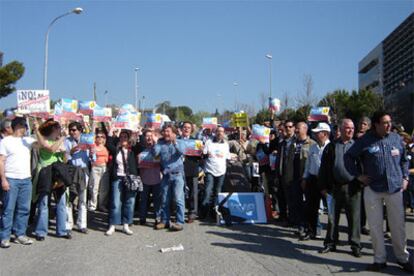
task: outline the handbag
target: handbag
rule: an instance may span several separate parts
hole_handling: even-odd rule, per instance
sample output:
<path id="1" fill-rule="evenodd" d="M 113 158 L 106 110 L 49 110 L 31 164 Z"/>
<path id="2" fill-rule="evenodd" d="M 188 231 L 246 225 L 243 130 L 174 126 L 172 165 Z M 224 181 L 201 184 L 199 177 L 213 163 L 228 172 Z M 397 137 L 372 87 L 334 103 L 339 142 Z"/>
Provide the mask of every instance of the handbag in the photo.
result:
<path id="1" fill-rule="evenodd" d="M 126 161 L 123 149 L 121 148 L 122 161 L 123 161 L 125 176 L 123 176 L 121 180 L 126 190 L 132 192 L 139 192 L 143 191 L 143 183 L 140 177 L 141 176 L 129 174 L 129 170 L 128 165 Z"/>

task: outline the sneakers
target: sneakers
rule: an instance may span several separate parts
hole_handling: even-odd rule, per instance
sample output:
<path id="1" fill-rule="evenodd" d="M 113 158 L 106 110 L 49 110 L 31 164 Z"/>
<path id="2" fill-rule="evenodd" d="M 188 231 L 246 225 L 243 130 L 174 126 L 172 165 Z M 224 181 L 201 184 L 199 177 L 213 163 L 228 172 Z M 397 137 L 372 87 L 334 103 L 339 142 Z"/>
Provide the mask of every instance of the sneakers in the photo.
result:
<path id="1" fill-rule="evenodd" d="M 0 243 L 0 247 L 3 248 L 9 248 L 10 246 L 10 241 L 8 240 L 2 240 Z"/>
<path id="2" fill-rule="evenodd" d="M 115 231 L 115 226 L 114 225 L 110 225 L 109 229 L 106 231 L 105 235 L 107 236 L 111 236 Z"/>
<path id="3" fill-rule="evenodd" d="M 334 252 L 336 251 L 336 247 L 334 246 L 325 246 L 325 247 L 317 252 L 320 254 L 326 254 L 330 252 Z"/>
<path id="4" fill-rule="evenodd" d="M 183 225 L 181 224 L 176 223 L 172 223 L 169 229 L 172 231 L 182 231 L 183 229 Z"/>
<path id="5" fill-rule="evenodd" d="M 15 240 L 16 243 L 24 245 L 31 245 L 33 242 L 33 240 L 28 238 L 28 237 L 22 235 L 22 236 L 17 237 Z"/>
<path id="6" fill-rule="evenodd" d="M 132 229 L 131 231 L 128 224 L 124 224 L 123 227 L 123 232 L 128 235 L 132 235 L 133 233 Z"/>

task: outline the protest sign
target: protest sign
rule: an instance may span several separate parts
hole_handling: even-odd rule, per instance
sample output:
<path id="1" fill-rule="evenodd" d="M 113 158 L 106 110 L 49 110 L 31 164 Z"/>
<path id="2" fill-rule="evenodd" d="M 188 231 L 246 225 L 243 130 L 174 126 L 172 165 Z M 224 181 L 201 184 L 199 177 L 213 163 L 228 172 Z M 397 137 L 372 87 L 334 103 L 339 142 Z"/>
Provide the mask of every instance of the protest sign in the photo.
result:
<path id="1" fill-rule="evenodd" d="M 213 129 L 217 128 L 217 123 L 218 125 L 217 121 L 218 122 L 216 117 L 206 117 L 208 118 L 203 118 L 202 127 L 205 128 Z"/>
<path id="2" fill-rule="evenodd" d="M 63 124 L 65 124 L 70 121 L 75 121 L 82 122 L 83 120 L 83 115 L 81 114 L 77 114 L 76 112 L 77 106 L 77 102 L 76 100 L 66 99 L 67 100 L 62 99 L 62 101 L 55 104 L 53 115 L 54 120 L 58 121 Z M 74 112 L 72 111 L 75 110 Z"/>
<path id="3" fill-rule="evenodd" d="M 147 120 L 145 124 L 145 126 L 149 128 L 153 128 L 156 129 L 161 127 L 162 119 L 162 114 L 157 113 L 147 114 Z"/>
<path id="4" fill-rule="evenodd" d="M 93 114 L 93 110 L 97 107 L 97 105 L 95 101 L 79 101 L 78 105 L 79 111 L 79 113 L 86 115 L 91 115 Z"/>
<path id="5" fill-rule="evenodd" d="M 109 113 L 107 109 L 105 108 L 99 107 L 101 106 L 96 106 L 93 111 L 92 117 L 93 115 L 93 121 L 98 122 L 107 122 L 111 121 L 112 117 L 110 116 L 111 112 Z"/>
<path id="6" fill-rule="evenodd" d="M 179 139 L 178 142 L 179 143 L 183 144 L 184 151 L 184 155 L 189 156 L 201 156 L 202 153 L 203 143 L 201 140 L 189 139 L 183 140 L 185 139 Z"/>
<path id="7" fill-rule="evenodd" d="M 235 127 L 248 127 L 249 125 L 248 114 L 243 112 L 244 113 L 234 113 L 232 117 L 232 126 Z"/>
<path id="8" fill-rule="evenodd" d="M 41 113 L 50 113 L 50 105 L 49 90 L 17 90 L 17 98 L 18 112 L 22 114 Z"/>
<path id="9" fill-rule="evenodd" d="M 78 107 L 78 101 L 73 99 L 62 98 L 61 101 L 62 112 L 63 114 L 68 113 L 74 113 L 76 114 Z"/>
<path id="10" fill-rule="evenodd" d="M 79 143 L 78 145 L 81 150 L 86 150 L 90 149 L 95 146 L 95 134 L 93 133 L 82 133 L 80 137 Z"/>
<path id="11" fill-rule="evenodd" d="M 266 154 L 262 149 L 258 149 L 256 152 L 256 159 L 257 159 L 260 166 L 268 165 L 269 163 L 269 155 Z"/>
<path id="12" fill-rule="evenodd" d="M 138 155 L 138 167 L 141 168 L 159 168 L 160 166 L 160 159 L 155 157 L 154 156 L 149 150 L 145 150 Z"/>
<path id="13" fill-rule="evenodd" d="M 264 140 L 264 142 L 268 143 L 270 138 L 269 139 L 270 133 L 270 128 L 265 127 L 260 125 L 254 124 L 252 127 L 252 139 L 255 139 L 259 141 L 262 140 Z"/>
<path id="14" fill-rule="evenodd" d="M 120 108 L 119 113 L 135 112 L 136 112 L 136 111 L 135 107 L 131 104 L 123 104 Z"/>
<path id="15" fill-rule="evenodd" d="M 269 98 L 269 110 L 270 110 L 276 113 L 280 111 L 281 103 L 279 99 L 275 98 Z"/>
<path id="16" fill-rule="evenodd" d="M 115 120 L 114 127 L 120 129 L 126 129 L 130 130 L 135 131 L 138 129 L 141 114 L 136 112 L 125 112 L 118 114 L 118 115 Z"/>
<path id="17" fill-rule="evenodd" d="M 246 224 L 265 223 L 267 222 L 263 193 L 233 193 L 223 205 L 223 207 L 227 209 L 231 220 L 233 224 L 242 223 Z M 220 202 L 228 196 L 228 193 L 218 193 L 218 201 Z M 221 224 L 225 224 L 224 218 L 220 218 L 218 222 Z"/>
<path id="18" fill-rule="evenodd" d="M 329 117 L 330 107 L 315 107 L 310 109 L 310 114 L 308 117 L 308 121 L 312 122 L 319 121 L 323 121 L 327 122 L 329 121 Z"/>

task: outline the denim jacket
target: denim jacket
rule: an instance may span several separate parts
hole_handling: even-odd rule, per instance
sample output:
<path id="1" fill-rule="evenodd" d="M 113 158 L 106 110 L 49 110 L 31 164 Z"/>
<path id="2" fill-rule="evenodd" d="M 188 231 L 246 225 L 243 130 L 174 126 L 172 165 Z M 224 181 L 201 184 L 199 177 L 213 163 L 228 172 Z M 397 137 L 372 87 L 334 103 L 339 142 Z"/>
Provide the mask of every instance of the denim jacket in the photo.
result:
<path id="1" fill-rule="evenodd" d="M 362 173 L 358 171 L 356 161 L 361 161 L 363 169 L 363 174 L 368 176 L 371 180 L 369 184 L 370 188 L 376 192 L 383 192 L 394 193 L 401 190 L 403 178 L 408 178 L 408 161 L 406 155 L 406 150 L 403 144 L 402 138 L 397 133 L 391 133 L 381 138 L 371 131 L 355 142 L 353 146 L 349 149 L 345 155 L 345 165 L 350 174 L 357 177 Z"/>
<path id="2" fill-rule="evenodd" d="M 163 174 L 176 173 L 184 173 L 183 156 L 184 152 L 184 148 L 182 143 L 172 144 L 174 143 L 169 143 L 163 140 L 161 140 L 153 147 L 152 152 L 155 156 L 160 156 L 161 165 Z"/>

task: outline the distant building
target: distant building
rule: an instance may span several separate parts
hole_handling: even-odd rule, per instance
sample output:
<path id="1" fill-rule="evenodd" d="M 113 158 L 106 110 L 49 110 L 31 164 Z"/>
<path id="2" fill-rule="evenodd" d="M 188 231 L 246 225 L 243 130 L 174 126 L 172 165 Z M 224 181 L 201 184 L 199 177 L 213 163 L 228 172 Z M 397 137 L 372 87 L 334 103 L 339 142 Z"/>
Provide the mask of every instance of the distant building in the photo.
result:
<path id="1" fill-rule="evenodd" d="M 386 109 L 392 113 L 395 121 L 401 122 L 408 131 L 414 129 L 414 12 L 408 17 L 378 45 L 366 56 L 359 62 L 359 89 L 369 89 L 383 95 Z"/>

